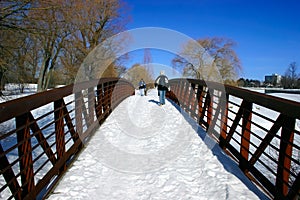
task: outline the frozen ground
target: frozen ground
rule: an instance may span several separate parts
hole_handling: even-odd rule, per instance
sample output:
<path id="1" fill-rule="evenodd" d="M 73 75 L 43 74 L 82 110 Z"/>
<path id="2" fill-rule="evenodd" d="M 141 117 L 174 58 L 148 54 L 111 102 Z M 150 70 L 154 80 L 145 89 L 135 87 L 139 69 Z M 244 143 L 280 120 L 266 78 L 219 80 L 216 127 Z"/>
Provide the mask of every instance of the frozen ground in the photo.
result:
<path id="1" fill-rule="evenodd" d="M 53 200 L 62 199 L 170 199 L 267 199 L 265 195 L 246 178 L 235 163 L 231 161 L 211 139 L 205 136 L 205 132 L 194 121 L 190 119 L 180 110 L 167 101 L 166 105 L 161 107 L 157 105 L 157 91 L 153 90 L 146 96 L 135 95 L 128 98 L 119 105 L 95 134 L 73 165 L 67 172 L 53 192 L 48 198 Z"/>

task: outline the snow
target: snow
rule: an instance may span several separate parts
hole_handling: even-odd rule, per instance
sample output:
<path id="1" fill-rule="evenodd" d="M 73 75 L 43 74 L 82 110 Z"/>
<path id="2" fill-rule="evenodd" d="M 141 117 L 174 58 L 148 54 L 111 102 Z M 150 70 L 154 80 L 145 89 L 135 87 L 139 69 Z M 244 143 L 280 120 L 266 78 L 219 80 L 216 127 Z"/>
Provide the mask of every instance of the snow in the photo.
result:
<path id="1" fill-rule="evenodd" d="M 68 170 L 48 199 L 154 199 L 257 199 L 269 199 L 245 177 L 236 164 L 226 155 L 222 151 L 216 143 L 207 136 L 204 130 L 200 127 L 181 110 L 168 101 L 161 107 L 157 105 L 158 98 L 156 89 L 148 92 L 148 96 L 141 96 L 137 94 L 126 99 L 117 107 L 96 132 L 78 158 Z"/>
<path id="2" fill-rule="evenodd" d="M 30 95 L 36 93 L 37 89 L 37 84 L 32 84 L 28 83 L 24 84 L 19 84 L 9 83 L 11 84 L 6 84 L 4 88 L 6 89 L 4 90 L 2 90 L 3 96 L 0 96 L 0 103 L 18 98 Z M 21 87 L 24 87 L 24 89 L 23 93 L 19 93 L 21 92 Z"/>

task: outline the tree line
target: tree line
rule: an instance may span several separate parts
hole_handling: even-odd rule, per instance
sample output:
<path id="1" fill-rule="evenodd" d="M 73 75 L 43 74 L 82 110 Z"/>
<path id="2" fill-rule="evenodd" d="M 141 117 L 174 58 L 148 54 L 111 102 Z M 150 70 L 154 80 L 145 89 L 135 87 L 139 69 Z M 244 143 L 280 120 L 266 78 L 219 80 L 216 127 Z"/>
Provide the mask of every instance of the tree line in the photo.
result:
<path id="1" fill-rule="evenodd" d="M 38 83 L 38 91 L 46 90 L 53 84 L 68 84 L 74 81 L 78 68 L 90 51 L 107 38 L 125 29 L 129 17 L 126 13 L 126 5 L 122 2 L 118 0 L 78 0 L 74 1 L 64 0 L 1 0 L 0 6 L 0 91 L 4 89 L 4 84 L 7 82 L 28 83 L 33 82 Z M 115 59 L 105 72 L 107 76 L 117 76 L 123 69 L 118 67 L 121 59 Z"/>
<path id="2" fill-rule="evenodd" d="M 275 77 L 270 80 L 261 81 L 252 79 L 247 79 L 241 78 L 237 80 L 237 85 L 241 87 L 281 87 L 285 89 L 300 89 L 300 73 L 297 73 L 297 63 L 295 62 L 291 62 L 287 68 L 285 73 L 281 76 Z M 279 78 L 279 80 L 276 79 Z"/>

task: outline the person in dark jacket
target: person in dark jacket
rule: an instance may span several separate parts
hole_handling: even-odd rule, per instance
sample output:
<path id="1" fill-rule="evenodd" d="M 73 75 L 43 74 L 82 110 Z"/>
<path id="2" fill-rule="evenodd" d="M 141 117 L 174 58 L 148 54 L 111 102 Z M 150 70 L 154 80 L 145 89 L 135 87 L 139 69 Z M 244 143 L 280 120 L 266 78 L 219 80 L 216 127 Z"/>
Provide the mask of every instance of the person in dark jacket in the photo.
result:
<path id="1" fill-rule="evenodd" d="M 140 95 L 143 96 L 145 95 L 146 84 L 142 78 L 139 83 L 139 85 Z"/>
<path id="2" fill-rule="evenodd" d="M 161 71 L 159 76 L 156 78 L 155 83 L 155 88 L 156 86 L 158 88 L 159 102 L 160 100 L 159 104 L 160 106 L 165 104 L 165 99 L 166 93 L 169 89 L 168 90 L 169 86 L 169 82 L 168 84 L 169 81 L 166 75 L 164 75 L 164 71 Z"/>

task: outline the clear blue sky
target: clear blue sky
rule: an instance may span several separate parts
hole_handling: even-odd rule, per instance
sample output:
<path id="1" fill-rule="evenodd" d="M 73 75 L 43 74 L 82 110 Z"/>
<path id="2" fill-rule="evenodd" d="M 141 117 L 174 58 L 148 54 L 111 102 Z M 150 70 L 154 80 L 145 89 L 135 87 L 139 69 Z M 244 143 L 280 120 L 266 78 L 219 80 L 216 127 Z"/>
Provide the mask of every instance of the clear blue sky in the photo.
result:
<path id="1" fill-rule="evenodd" d="M 195 39 L 199 39 L 209 37 L 225 37 L 231 39 L 236 42 L 235 50 L 240 58 L 243 67 L 243 71 L 240 76 L 245 78 L 263 80 L 265 75 L 275 73 L 283 75 L 290 63 L 295 61 L 298 65 L 298 74 L 300 71 L 300 0 L 254 0 L 250 1 L 238 0 L 124 0 L 128 5 L 130 9 L 131 21 L 127 24 L 127 29 L 131 29 L 145 27 L 161 27 L 175 30 Z M 156 63 L 167 65 L 171 65 L 170 60 L 175 56 L 168 53 L 160 51 L 152 51 L 152 61 Z M 132 63 L 142 63 L 143 59 L 141 51 L 130 54 Z"/>

